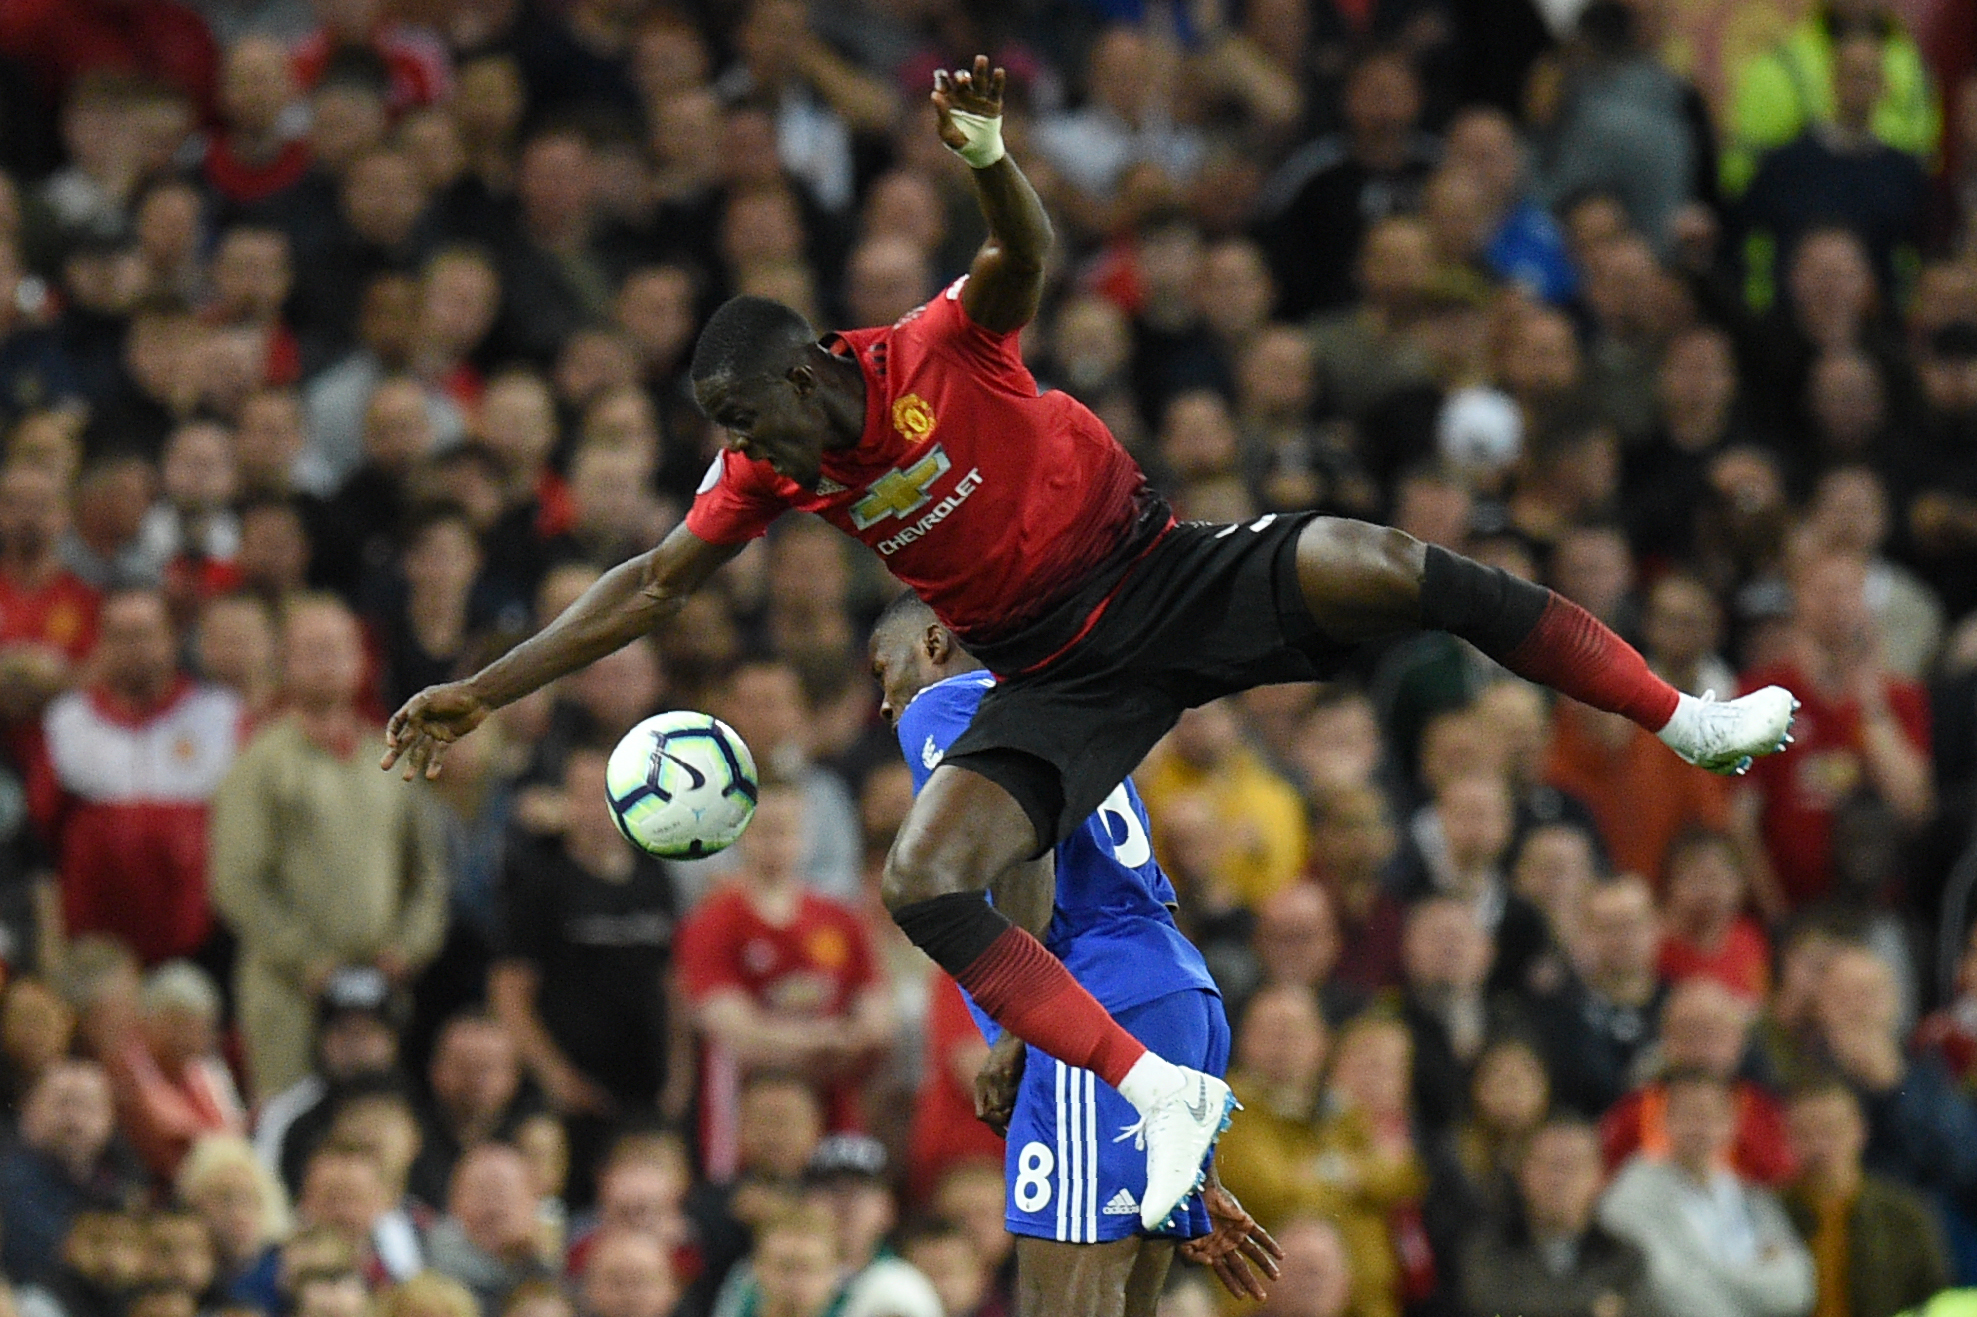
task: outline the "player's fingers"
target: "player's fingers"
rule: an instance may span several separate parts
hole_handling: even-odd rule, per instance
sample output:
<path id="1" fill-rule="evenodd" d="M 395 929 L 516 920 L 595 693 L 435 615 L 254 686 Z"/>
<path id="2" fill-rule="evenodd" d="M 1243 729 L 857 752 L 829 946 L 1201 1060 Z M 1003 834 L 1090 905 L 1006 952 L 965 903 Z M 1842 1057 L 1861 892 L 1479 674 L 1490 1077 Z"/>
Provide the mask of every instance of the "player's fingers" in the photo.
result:
<path id="1" fill-rule="evenodd" d="M 999 104 L 1003 98 L 1006 86 L 1006 71 L 998 66 L 992 72 L 989 83 L 989 96 Z"/>
<path id="2" fill-rule="evenodd" d="M 1243 1239 L 1238 1246 L 1240 1253 L 1250 1262 L 1260 1269 L 1271 1279 L 1276 1279 L 1281 1272 L 1276 1258 L 1259 1244 L 1253 1235 Z"/>
<path id="3" fill-rule="evenodd" d="M 1284 1257 L 1283 1249 L 1269 1232 L 1258 1224 L 1252 1222 L 1247 1233 L 1245 1243 L 1261 1249 L 1263 1253 L 1273 1264 Z"/>
<path id="4" fill-rule="evenodd" d="M 991 70 L 989 60 L 985 54 L 979 54 L 974 58 L 973 69 L 973 82 L 978 91 L 986 91 L 991 83 Z"/>

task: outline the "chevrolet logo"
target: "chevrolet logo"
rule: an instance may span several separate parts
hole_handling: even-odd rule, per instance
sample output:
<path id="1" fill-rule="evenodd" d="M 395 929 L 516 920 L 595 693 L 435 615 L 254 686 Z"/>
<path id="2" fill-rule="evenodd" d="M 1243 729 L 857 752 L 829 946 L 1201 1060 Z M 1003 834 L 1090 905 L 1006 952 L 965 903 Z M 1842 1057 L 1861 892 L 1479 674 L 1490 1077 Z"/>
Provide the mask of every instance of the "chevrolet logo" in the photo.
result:
<path id="1" fill-rule="evenodd" d="M 864 530 L 889 517 L 903 517 L 930 502 L 929 488 L 951 465 L 942 447 L 936 446 L 924 457 L 908 468 L 888 472 L 868 487 L 866 495 L 851 507 L 850 514 L 855 528 Z"/>

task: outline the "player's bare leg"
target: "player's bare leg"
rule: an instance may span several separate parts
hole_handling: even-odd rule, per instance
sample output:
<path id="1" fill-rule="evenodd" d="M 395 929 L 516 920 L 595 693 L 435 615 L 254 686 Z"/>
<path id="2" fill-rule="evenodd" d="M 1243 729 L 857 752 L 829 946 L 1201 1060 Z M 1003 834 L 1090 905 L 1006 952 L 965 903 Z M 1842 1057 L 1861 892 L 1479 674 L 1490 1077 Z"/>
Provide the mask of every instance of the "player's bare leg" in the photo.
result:
<path id="1" fill-rule="evenodd" d="M 1141 1247 L 1126 1287 L 1125 1317 L 1153 1317 L 1176 1251 L 1176 1245 L 1172 1239 L 1141 1238 Z"/>
<path id="2" fill-rule="evenodd" d="M 1147 1186 L 1141 1200 L 1142 1223 L 1152 1229 L 1162 1223 L 1201 1181 L 1201 1166 L 1236 1104 L 1223 1080 L 1163 1060 L 1126 1032 L 1034 935 L 1015 925 L 985 899 L 986 890 L 1005 871 L 1037 854 L 1044 840 L 1015 796 L 990 778 L 956 764 L 942 764 L 918 796 L 888 855 L 881 893 L 889 911 L 910 940 L 945 970 L 1006 1030 L 1067 1065 L 1091 1070 L 1137 1109 L 1148 1162 Z"/>
<path id="3" fill-rule="evenodd" d="M 1317 518 L 1302 531 L 1297 548 L 1298 583 L 1314 620 L 1332 639 L 1351 643 L 1418 629 L 1443 630 L 1463 638 L 1513 672 L 1601 710 L 1622 714 L 1654 733 L 1687 761 L 1719 773 L 1743 773 L 1754 757 L 1784 748 L 1797 701 L 1775 685 L 1731 701 L 1680 694 L 1654 674 L 1636 651 L 1580 607 L 1549 591 L 1422 542 L 1396 530 L 1343 519 Z"/>
<path id="4" fill-rule="evenodd" d="M 1150 1317 L 1174 1252 L 1173 1241 L 1136 1236 L 1104 1243 L 1074 1244 L 1020 1235 L 1017 1240 L 1016 1317 Z"/>

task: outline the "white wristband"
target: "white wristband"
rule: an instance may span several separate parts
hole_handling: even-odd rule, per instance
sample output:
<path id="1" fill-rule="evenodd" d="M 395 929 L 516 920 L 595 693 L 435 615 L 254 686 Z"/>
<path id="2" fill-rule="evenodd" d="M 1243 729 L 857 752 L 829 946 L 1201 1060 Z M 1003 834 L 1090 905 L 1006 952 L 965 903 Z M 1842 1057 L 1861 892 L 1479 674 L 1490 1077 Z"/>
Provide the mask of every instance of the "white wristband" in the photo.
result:
<path id="1" fill-rule="evenodd" d="M 968 140 L 962 147 L 949 147 L 974 169 L 987 168 L 1003 158 L 1005 151 L 1001 134 L 1001 115 L 987 116 L 960 110 L 949 110 L 949 118 Z"/>

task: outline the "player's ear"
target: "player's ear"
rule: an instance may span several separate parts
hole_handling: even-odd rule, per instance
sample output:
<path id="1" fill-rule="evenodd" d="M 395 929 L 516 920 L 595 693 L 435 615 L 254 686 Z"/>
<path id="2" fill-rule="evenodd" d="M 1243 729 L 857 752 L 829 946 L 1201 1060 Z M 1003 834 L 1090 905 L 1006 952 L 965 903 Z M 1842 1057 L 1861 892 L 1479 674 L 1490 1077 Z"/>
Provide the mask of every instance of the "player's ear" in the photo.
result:
<path id="1" fill-rule="evenodd" d="M 944 664 L 952 650 L 952 639 L 942 626 L 929 623 L 923 637 L 923 646 L 928 659 L 936 665 Z"/>
<path id="2" fill-rule="evenodd" d="M 815 372 L 809 365 L 800 362 L 791 366 L 785 373 L 785 378 L 792 386 L 798 397 L 805 397 L 815 390 L 818 382 Z"/>

